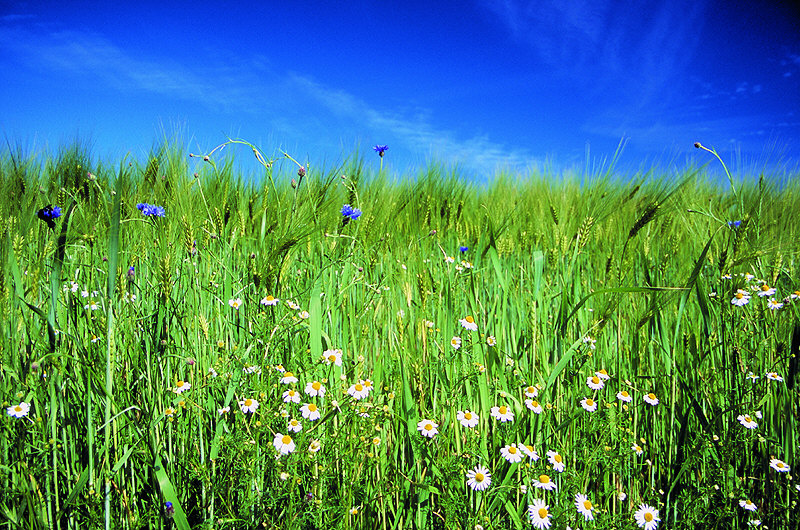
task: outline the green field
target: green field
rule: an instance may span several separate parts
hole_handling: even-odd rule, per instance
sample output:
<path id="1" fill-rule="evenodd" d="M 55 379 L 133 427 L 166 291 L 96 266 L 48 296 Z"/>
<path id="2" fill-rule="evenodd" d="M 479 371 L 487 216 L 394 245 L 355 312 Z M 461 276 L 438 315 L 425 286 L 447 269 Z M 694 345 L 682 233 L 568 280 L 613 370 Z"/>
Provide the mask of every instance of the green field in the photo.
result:
<path id="1" fill-rule="evenodd" d="M 484 184 L 471 183 L 446 166 L 434 165 L 400 180 L 388 177 L 391 155 L 352 159 L 339 167 L 304 166 L 286 153 L 268 154 L 238 140 L 205 158 L 166 142 L 141 160 L 97 161 L 81 143 L 38 155 L 12 147 L 0 151 L 0 323 L 0 430 L 0 528 L 449 528 L 458 529 L 555 528 L 671 528 L 750 528 L 755 519 L 772 529 L 793 527 L 800 486 L 793 473 L 798 453 L 798 351 L 800 347 L 800 175 L 737 175 L 720 183 L 708 174 L 724 166 L 708 149 L 693 150 L 698 170 L 620 175 L 609 168 L 581 181 L 568 175 L 500 174 Z M 257 179 L 242 176 L 237 162 L 254 155 L 262 166 Z"/>

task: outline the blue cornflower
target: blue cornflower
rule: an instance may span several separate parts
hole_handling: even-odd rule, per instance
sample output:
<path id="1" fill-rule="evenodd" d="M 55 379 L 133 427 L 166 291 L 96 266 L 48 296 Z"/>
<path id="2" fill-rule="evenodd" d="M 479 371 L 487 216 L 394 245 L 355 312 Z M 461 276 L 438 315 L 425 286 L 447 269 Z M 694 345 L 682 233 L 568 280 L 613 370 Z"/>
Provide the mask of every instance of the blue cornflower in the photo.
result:
<path id="1" fill-rule="evenodd" d="M 356 220 L 360 217 L 362 213 L 360 209 L 356 209 L 352 208 L 350 204 L 345 204 L 342 208 L 341 212 L 343 216 L 352 220 Z"/>
<path id="2" fill-rule="evenodd" d="M 375 145 L 373 148 L 374 152 L 375 150 L 381 158 L 383 157 L 386 150 L 388 150 L 388 145 Z"/>
<path id="3" fill-rule="evenodd" d="M 470 249 L 466 246 L 460 246 L 459 249 L 462 253 L 466 252 Z"/>
<path id="4" fill-rule="evenodd" d="M 159 206 L 153 205 L 146 203 L 140 203 L 135 206 L 142 212 L 143 215 L 148 216 L 165 217 L 165 212 L 164 208 Z"/>
<path id="5" fill-rule="evenodd" d="M 61 208 L 57 206 L 47 205 L 47 206 L 37 211 L 37 215 L 39 219 L 46 222 L 49 228 L 53 229 L 55 226 L 54 219 L 61 216 Z"/>
<path id="6" fill-rule="evenodd" d="M 168 501 L 166 501 L 164 506 L 165 514 L 167 518 L 172 518 L 174 514 L 175 510 L 172 502 Z"/>
<path id="7" fill-rule="evenodd" d="M 729 227 L 734 228 L 739 228 L 741 224 L 741 220 L 738 220 L 734 221 L 729 221 L 728 223 Z"/>

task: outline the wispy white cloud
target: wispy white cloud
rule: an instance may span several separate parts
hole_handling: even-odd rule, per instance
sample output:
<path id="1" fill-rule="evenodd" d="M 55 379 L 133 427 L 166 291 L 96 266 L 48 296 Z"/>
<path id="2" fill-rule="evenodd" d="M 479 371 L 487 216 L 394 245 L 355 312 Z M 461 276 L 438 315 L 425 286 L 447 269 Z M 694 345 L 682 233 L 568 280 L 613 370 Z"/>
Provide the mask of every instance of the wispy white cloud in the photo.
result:
<path id="1" fill-rule="evenodd" d="M 306 76 L 294 75 L 291 80 L 298 87 L 332 113 L 350 121 L 356 129 L 385 138 L 390 138 L 410 151 L 426 152 L 431 156 L 456 162 L 485 175 L 504 168 L 522 170 L 535 166 L 542 161 L 522 149 L 510 149 L 482 134 L 465 137 L 450 129 L 436 126 L 431 120 L 427 109 L 421 109 L 408 115 L 395 113 L 377 108 L 345 91 L 327 87 Z"/>
<path id="2" fill-rule="evenodd" d="M 90 80 L 124 94 L 142 92 L 193 102 L 208 108 L 221 109 L 228 111 L 249 109 L 255 102 L 252 93 L 245 88 L 252 85 L 256 77 L 251 70 L 243 68 L 228 68 L 223 72 L 216 66 L 203 64 L 200 60 L 192 64 L 183 64 L 170 60 L 138 57 L 124 50 L 107 38 L 94 33 L 70 30 L 45 32 L 10 26 L 0 27 L 0 45 L 5 51 L 7 59 L 15 59 L 30 68 L 64 73 Z"/>

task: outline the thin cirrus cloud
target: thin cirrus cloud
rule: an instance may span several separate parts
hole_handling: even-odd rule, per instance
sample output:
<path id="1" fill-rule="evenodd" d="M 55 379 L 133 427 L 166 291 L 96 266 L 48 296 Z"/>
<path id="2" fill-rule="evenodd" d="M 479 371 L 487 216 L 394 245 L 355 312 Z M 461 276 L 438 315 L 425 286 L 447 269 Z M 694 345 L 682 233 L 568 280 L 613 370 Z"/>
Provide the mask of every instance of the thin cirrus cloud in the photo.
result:
<path id="1" fill-rule="evenodd" d="M 328 151 L 325 156 L 338 156 L 327 147 L 363 137 L 378 138 L 409 154 L 409 158 L 436 157 L 461 164 L 483 174 L 502 168 L 522 169 L 536 164 L 536 159 L 520 149 L 510 150 L 481 133 L 465 138 L 450 130 L 437 127 L 432 121 L 428 109 L 420 109 L 412 114 L 378 108 L 344 90 L 328 86 L 309 75 L 294 73 L 281 74 L 270 69 L 268 60 L 257 56 L 213 58 L 192 64 L 172 59 L 135 56 L 100 34 L 70 30 L 39 31 L 18 27 L 0 28 L 0 47 L 27 67 L 60 77 L 65 75 L 84 78 L 117 94 L 148 94 L 178 103 L 175 108 L 198 106 L 204 108 L 204 115 L 213 119 L 214 113 L 220 114 L 217 119 L 226 121 L 220 128 L 237 127 L 231 120 L 269 130 L 290 142 L 302 142 L 315 152 Z M 317 138 L 306 142 L 304 134 L 312 122 Z"/>

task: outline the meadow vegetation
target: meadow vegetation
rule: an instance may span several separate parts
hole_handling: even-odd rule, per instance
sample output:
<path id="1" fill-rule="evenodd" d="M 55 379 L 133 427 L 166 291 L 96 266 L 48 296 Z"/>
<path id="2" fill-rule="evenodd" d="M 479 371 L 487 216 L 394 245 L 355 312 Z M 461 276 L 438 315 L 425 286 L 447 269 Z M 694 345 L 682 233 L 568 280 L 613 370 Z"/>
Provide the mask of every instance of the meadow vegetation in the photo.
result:
<path id="1" fill-rule="evenodd" d="M 391 153 L 320 169 L 280 152 L 271 157 L 244 141 L 232 141 L 223 152 L 192 154 L 167 141 L 143 160 L 97 161 L 81 143 L 38 156 L 12 146 L 0 151 L 0 432 L 0 526 L 7 528 L 446 528 L 451 529 L 571 528 L 790 528 L 798 499 L 798 351 L 800 347 L 800 192 L 795 175 L 778 186 L 770 175 L 735 175 L 722 184 L 707 175 L 707 164 L 720 164 L 710 151 L 696 150 L 697 168 L 669 174 L 616 175 L 612 168 L 585 179 L 545 174 L 500 174 L 485 184 L 471 183 L 441 164 L 397 180 L 387 177 Z M 263 169 L 258 179 L 241 178 L 235 159 L 253 154 Z"/>

